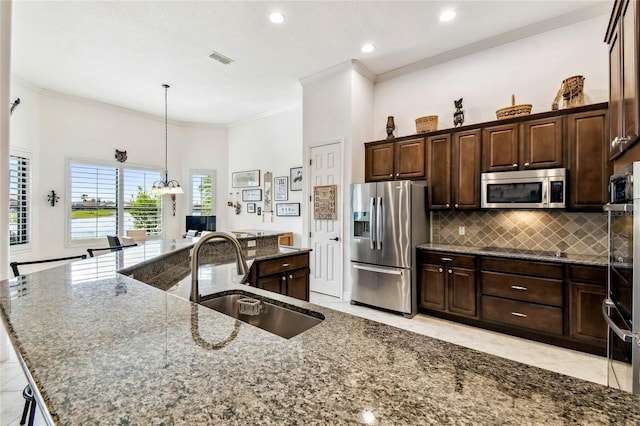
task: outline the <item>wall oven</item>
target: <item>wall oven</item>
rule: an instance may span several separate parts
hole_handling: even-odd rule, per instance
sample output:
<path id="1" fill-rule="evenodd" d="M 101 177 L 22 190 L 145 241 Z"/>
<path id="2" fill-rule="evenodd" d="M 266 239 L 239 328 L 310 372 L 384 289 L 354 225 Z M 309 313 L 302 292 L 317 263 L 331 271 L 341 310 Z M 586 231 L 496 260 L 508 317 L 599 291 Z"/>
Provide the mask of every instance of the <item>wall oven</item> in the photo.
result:
<path id="1" fill-rule="evenodd" d="M 607 297 L 603 302 L 602 309 L 604 317 L 609 326 L 608 335 L 608 385 L 640 395 L 640 291 L 634 288 L 640 285 L 640 263 L 640 235 L 640 214 L 635 214 L 640 211 L 640 185 L 634 185 L 634 180 L 640 182 L 640 162 L 636 162 L 610 178 L 610 203 L 604 208 L 608 215 L 608 274 Z"/>
<path id="2" fill-rule="evenodd" d="M 481 208 L 496 208 L 511 209 L 515 208 L 538 209 L 565 208 L 566 174 L 566 169 L 560 168 L 556 169 L 546 169 L 505 172 L 481 173 Z"/>

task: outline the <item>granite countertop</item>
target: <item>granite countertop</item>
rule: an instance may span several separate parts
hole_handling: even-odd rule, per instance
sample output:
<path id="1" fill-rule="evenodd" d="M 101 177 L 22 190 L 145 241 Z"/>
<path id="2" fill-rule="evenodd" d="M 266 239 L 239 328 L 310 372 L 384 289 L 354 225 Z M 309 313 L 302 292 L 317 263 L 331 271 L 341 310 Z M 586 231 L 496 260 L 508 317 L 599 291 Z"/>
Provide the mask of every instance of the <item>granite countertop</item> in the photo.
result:
<path id="1" fill-rule="evenodd" d="M 511 249 L 505 248 L 498 251 L 491 248 L 432 243 L 425 243 L 417 246 L 418 249 L 441 251 L 451 252 L 465 254 L 505 257 L 517 259 L 521 259 L 541 261 L 549 261 L 563 263 L 571 263 L 592 266 L 607 266 L 608 262 L 607 256 L 598 256 L 584 255 L 562 252 L 562 256 L 555 255 L 555 252 L 550 254 L 538 254 L 518 252 L 518 249 Z"/>
<path id="2" fill-rule="evenodd" d="M 233 264 L 204 266 L 199 283 L 215 292 L 240 289 L 322 314 L 325 321 L 291 339 L 285 339 L 188 301 L 170 291 L 164 291 L 115 272 L 113 264 L 141 246 L 0 282 L 0 304 L 9 335 L 26 364 L 53 420 L 58 424 L 411 424 L 638 424 L 640 420 L 640 398 L 618 390 L 514 362 L 281 295 L 241 285 Z M 171 243 L 157 245 L 169 251 L 176 250 Z"/>

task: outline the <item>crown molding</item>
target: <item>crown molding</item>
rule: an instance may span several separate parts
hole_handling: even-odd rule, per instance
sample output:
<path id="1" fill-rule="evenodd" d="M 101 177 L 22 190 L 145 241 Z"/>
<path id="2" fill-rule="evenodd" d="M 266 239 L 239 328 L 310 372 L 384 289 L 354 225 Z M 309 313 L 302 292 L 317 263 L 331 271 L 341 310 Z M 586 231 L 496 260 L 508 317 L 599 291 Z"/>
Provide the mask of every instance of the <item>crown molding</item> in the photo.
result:
<path id="1" fill-rule="evenodd" d="M 316 82 L 325 78 L 345 71 L 354 70 L 373 82 L 375 81 L 375 74 L 357 60 L 352 59 L 331 67 L 309 76 L 301 78 L 299 81 L 303 87 L 309 84 Z"/>

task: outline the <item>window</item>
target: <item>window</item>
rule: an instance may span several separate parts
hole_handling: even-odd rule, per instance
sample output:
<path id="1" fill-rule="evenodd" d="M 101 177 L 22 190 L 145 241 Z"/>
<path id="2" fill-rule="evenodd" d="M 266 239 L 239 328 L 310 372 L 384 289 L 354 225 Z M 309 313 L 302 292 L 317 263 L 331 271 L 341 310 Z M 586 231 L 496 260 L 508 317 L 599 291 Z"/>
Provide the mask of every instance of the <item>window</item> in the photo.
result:
<path id="1" fill-rule="evenodd" d="M 211 170 L 205 171 L 199 170 L 191 172 L 191 214 L 197 216 L 209 216 L 215 214 L 215 196 L 214 192 L 215 186 L 215 172 Z"/>
<path id="2" fill-rule="evenodd" d="M 104 237 L 108 235 L 124 235 L 128 229 L 145 229 L 148 235 L 159 235 L 162 231 L 162 196 L 151 195 L 151 188 L 154 182 L 161 179 L 160 171 L 118 166 L 70 162 L 70 201 L 69 236 L 71 241 L 79 241 Z"/>
<path id="3" fill-rule="evenodd" d="M 9 205 L 9 236 L 11 246 L 25 245 L 29 243 L 29 177 L 30 169 L 29 165 L 30 161 L 28 157 L 15 155 L 10 155 L 9 180 L 10 184 L 9 193 L 10 198 Z"/>

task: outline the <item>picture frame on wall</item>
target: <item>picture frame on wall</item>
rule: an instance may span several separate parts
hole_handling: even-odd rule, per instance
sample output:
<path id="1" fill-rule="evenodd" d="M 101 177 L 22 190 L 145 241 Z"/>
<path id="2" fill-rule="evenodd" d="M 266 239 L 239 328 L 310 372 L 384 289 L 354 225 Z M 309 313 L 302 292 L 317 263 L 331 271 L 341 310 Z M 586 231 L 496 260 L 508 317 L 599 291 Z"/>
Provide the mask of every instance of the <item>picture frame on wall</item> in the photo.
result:
<path id="1" fill-rule="evenodd" d="M 290 168 L 290 191 L 301 191 L 303 188 L 303 168 L 301 167 Z"/>
<path id="2" fill-rule="evenodd" d="M 235 188 L 252 187 L 256 187 L 260 186 L 260 170 L 249 170 L 251 171 L 232 172 L 232 187 Z"/>
<path id="3" fill-rule="evenodd" d="M 300 203 L 276 203 L 276 216 L 300 216 Z"/>
<path id="4" fill-rule="evenodd" d="M 274 177 L 274 201 L 284 201 L 288 200 L 288 176 L 283 176 L 279 177 Z"/>
<path id="5" fill-rule="evenodd" d="M 256 203 L 247 203 L 247 213 L 255 213 L 256 211 Z"/>
<path id="6" fill-rule="evenodd" d="M 262 199 L 262 190 L 260 189 L 247 189 L 242 191 L 242 201 L 261 201 Z"/>

